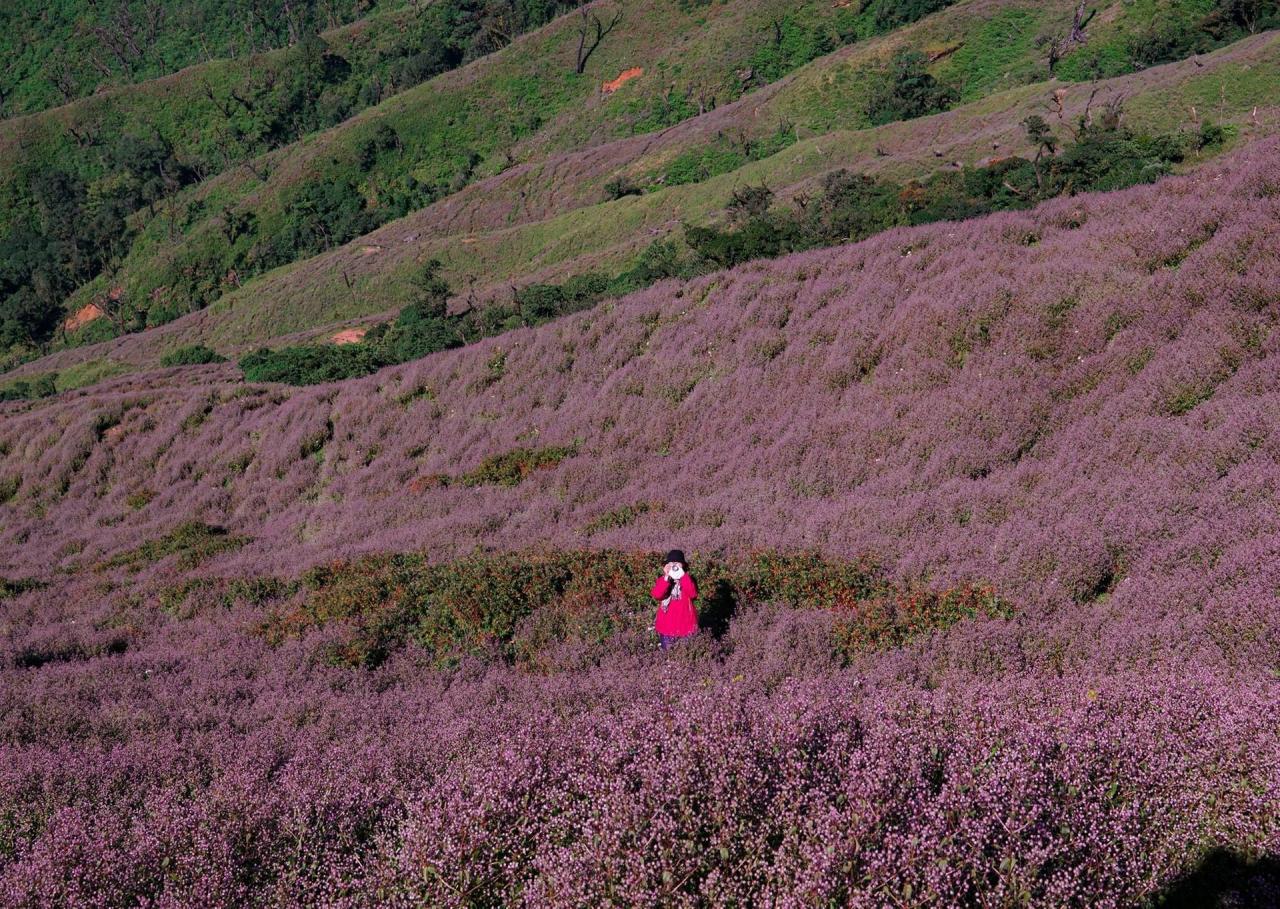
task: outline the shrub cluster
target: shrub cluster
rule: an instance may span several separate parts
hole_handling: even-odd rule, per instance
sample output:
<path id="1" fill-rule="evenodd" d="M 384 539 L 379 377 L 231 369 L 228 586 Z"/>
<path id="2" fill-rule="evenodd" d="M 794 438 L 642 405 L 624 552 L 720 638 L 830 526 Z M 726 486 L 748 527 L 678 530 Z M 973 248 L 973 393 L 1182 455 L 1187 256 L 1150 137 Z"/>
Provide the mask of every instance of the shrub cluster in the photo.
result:
<path id="1" fill-rule="evenodd" d="M 905 49 L 896 52 L 884 66 L 870 70 L 867 74 L 871 86 L 866 111 L 867 120 L 874 126 L 925 116 L 946 110 L 958 101 L 959 93 L 953 87 L 939 83 L 926 69 L 927 59 L 920 51 Z"/>
<path id="2" fill-rule="evenodd" d="M 536 470 L 553 467 L 576 452 L 573 447 L 552 446 L 543 448 L 521 448 L 488 457 L 475 468 L 459 477 L 458 482 L 465 486 L 492 485 L 516 486 Z"/>
<path id="3" fill-rule="evenodd" d="M 46 583 L 33 578 L 16 578 L 12 579 L 0 576 L 0 600 L 7 599 L 28 591 L 39 589 Z"/>
<path id="4" fill-rule="evenodd" d="M 167 367 L 210 364 L 225 362 L 226 358 L 203 344 L 196 344 L 178 348 L 167 353 L 161 358 L 161 365 Z"/>
<path id="5" fill-rule="evenodd" d="M 589 628 L 600 640 L 625 629 L 644 628 L 654 608 L 648 595 L 659 553 L 580 549 L 484 553 L 445 563 L 433 563 L 418 554 L 397 554 L 334 562 L 305 574 L 301 598 L 267 614 L 258 631 L 274 645 L 307 628 L 338 621 L 345 623 L 346 636 L 329 652 L 332 659 L 350 665 L 375 665 L 409 639 L 426 649 L 443 666 L 470 654 L 535 660 L 541 649 L 561 641 L 569 628 Z M 735 559 L 695 559 L 700 625 L 714 637 L 724 633 L 739 607 L 769 603 L 799 609 L 829 610 L 837 618 L 831 650 L 846 661 L 863 652 L 893 647 L 971 617 L 1011 617 L 1012 608 L 989 587 L 965 584 L 937 592 L 922 584 L 892 583 L 870 562 L 833 560 L 814 552 L 761 551 Z M 554 629 L 550 620 L 536 622 L 540 645 L 515 637 L 524 620 L 538 610 L 564 614 L 567 623 Z"/>
<path id="6" fill-rule="evenodd" d="M 151 540 L 99 563 L 98 570 L 105 570 L 122 567 L 134 571 L 171 557 L 175 558 L 175 566 L 180 570 L 191 569 L 215 555 L 238 548 L 247 542 L 247 538 L 229 534 L 225 528 L 196 521 L 187 521 L 162 537 Z"/>
<path id="7" fill-rule="evenodd" d="M 577 275 L 561 284 L 532 283 L 516 290 L 510 303 L 453 313 L 448 312 L 449 285 L 439 276 L 440 260 L 430 260 L 412 281 L 412 302 L 404 307 L 392 323 L 376 326 L 358 343 L 344 345 L 316 344 L 290 346 L 273 350 L 262 348 L 239 361 L 246 378 L 251 381 L 273 381 L 304 385 L 355 377 L 520 327 L 537 326 L 559 316 L 585 309 L 606 296 L 616 295 L 632 288 L 626 277 L 612 281 L 598 274 Z"/>
<path id="8" fill-rule="evenodd" d="M 1280 2 L 1276 0 L 1214 0 L 1198 19 L 1181 16 L 1154 15 L 1146 27 L 1129 39 L 1127 49 L 1134 64 L 1141 68 L 1182 59 L 1197 53 L 1205 53 L 1248 35 L 1280 27 Z"/>
<path id="9" fill-rule="evenodd" d="M 408 484 L 410 491 L 417 493 L 430 489 L 444 488 L 455 484 L 465 487 L 492 485 L 511 487 L 518 485 L 536 471 L 553 467 L 576 453 L 576 448 L 571 446 L 551 446 L 542 448 L 519 447 L 509 451 L 489 456 L 473 469 L 457 476 L 441 473 L 436 473 L 416 478 Z"/>
<path id="10" fill-rule="evenodd" d="M 56 373 L 47 373 L 28 379 L 19 379 L 0 389 L 0 401 L 25 400 L 33 400 L 52 396 L 57 393 L 56 383 Z"/>
<path id="11" fill-rule="evenodd" d="M 684 238 L 697 259 L 716 267 L 729 267 L 754 259 L 859 240 L 895 226 L 972 218 L 999 211 L 1027 209 L 1049 198 L 1081 192 L 1119 189 L 1160 178 L 1190 153 L 1221 143 L 1223 130 L 1207 124 L 1197 133 L 1152 136 L 1133 132 L 1119 124 L 1116 112 L 1091 122 L 1081 121 L 1063 147 L 1040 116 L 1026 120 L 1027 133 L 1039 148 L 1034 160 L 1011 156 L 980 167 L 938 171 L 926 179 L 899 183 L 840 170 L 826 176 L 816 197 L 800 199 L 795 209 L 777 210 L 771 206 L 771 194 L 764 186 L 736 192 L 729 204 L 730 223 L 724 227 L 687 225 Z"/>

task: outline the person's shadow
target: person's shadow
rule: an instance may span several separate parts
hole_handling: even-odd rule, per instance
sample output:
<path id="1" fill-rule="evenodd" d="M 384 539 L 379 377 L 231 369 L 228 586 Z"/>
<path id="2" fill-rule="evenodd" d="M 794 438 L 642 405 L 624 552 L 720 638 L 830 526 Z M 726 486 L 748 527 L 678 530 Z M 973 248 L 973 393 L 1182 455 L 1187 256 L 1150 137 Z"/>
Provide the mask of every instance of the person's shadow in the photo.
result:
<path id="1" fill-rule="evenodd" d="M 1280 858 L 1273 856 L 1252 859 L 1225 849 L 1214 849 L 1194 869 L 1172 883 L 1153 900 L 1151 905 L 1163 909 L 1275 909 L 1280 906 Z"/>
<path id="2" fill-rule="evenodd" d="M 731 584 L 726 579 L 719 579 L 712 584 L 710 590 L 701 596 L 698 608 L 698 623 L 700 628 L 709 632 L 714 639 L 719 639 L 727 632 L 738 605 L 736 594 Z"/>

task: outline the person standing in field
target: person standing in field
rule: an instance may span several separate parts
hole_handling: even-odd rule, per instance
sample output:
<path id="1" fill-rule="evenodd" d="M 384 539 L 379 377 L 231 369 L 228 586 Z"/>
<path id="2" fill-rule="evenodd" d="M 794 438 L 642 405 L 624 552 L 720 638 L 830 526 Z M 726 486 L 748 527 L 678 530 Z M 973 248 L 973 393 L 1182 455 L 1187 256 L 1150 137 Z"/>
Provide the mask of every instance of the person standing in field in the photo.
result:
<path id="1" fill-rule="evenodd" d="M 659 647 L 666 651 L 677 639 L 693 635 L 697 630 L 697 617 L 693 602 L 697 595 L 697 590 L 693 580 L 687 572 L 687 564 L 682 550 L 671 550 L 665 557 L 661 575 L 652 588 L 651 595 L 659 604 L 655 622 L 655 629 L 659 636 Z"/>

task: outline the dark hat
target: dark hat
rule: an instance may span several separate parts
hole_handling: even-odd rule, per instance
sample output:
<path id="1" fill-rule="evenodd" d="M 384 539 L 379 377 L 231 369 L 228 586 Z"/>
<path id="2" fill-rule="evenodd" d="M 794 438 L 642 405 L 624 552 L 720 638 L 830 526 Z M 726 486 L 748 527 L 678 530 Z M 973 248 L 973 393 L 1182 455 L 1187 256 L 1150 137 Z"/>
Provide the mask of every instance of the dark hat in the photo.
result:
<path id="1" fill-rule="evenodd" d="M 683 566 L 687 567 L 687 563 L 683 551 L 677 549 L 673 549 L 666 554 L 663 564 L 666 564 L 672 562 L 678 562 Z"/>

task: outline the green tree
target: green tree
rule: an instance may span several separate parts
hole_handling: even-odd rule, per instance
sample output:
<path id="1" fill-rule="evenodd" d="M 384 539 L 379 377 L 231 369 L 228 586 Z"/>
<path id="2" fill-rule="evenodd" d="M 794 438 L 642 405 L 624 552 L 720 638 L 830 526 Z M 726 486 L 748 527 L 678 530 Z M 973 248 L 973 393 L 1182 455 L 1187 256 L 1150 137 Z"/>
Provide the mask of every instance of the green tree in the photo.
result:
<path id="1" fill-rule="evenodd" d="M 946 110 L 958 100 L 958 91 L 939 82 L 926 70 L 927 58 L 919 51 L 904 49 L 896 52 L 885 67 L 872 71 L 872 86 L 866 114 L 873 126 L 923 116 Z"/>

